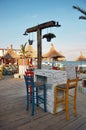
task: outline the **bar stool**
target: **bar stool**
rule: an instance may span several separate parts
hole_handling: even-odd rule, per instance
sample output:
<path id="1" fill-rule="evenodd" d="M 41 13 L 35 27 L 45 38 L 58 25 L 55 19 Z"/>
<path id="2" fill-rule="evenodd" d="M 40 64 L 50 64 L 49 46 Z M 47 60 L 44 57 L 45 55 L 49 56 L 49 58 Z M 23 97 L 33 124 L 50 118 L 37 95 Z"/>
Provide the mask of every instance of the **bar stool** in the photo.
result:
<path id="1" fill-rule="evenodd" d="M 26 76 L 30 77 L 30 76 L 34 78 L 34 71 L 31 69 L 26 69 L 25 74 Z M 32 86 L 28 86 L 30 87 L 30 102 L 32 102 Z"/>
<path id="2" fill-rule="evenodd" d="M 44 110 L 46 113 L 46 85 L 44 83 L 38 82 L 34 82 L 34 77 L 32 76 L 28 76 L 24 75 L 25 82 L 26 86 L 27 100 L 27 105 L 26 110 L 28 110 L 30 103 L 32 104 L 32 115 L 34 115 L 34 107 L 36 103 L 37 106 L 38 107 L 41 102 L 44 106 Z M 42 90 L 42 94 L 39 93 L 39 89 L 41 88 Z M 32 101 L 31 103 L 30 101 L 30 97 L 32 94 Z M 31 93 L 30 88 L 32 85 L 32 91 Z"/>
<path id="3" fill-rule="evenodd" d="M 69 109 L 69 104 L 71 104 L 73 108 L 74 112 L 74 116 L 78 115 L 77 114 L 76 109 L 76 103 L 77 91 L 78 81 L 78 77 L 76 77 L 76 74 L 75 67 L 70 65 L 70 66 L 65 67 L 65 69 L 67 72 L 67 82 L 64 84 L 59 85 L 55 87 L 54 92 L 54 115 L 56 115 L 56 110 L 59 105 L 64 104 L 64 109 L 66 112 L 66 119 L 69 120 L 69 111 L 70 107 Z M 64 94 L 61 98 L 61 95 L 59 98 L 59 91 L 63 91 L 64 93 Z M 71 95 L 69 91 L 70 90 L 73 89 L 73 93 Z"/>
<path id="4" fill-rule="evenodd" d="M 2 79 L 3 69 L 1 65 L 0 68 L 0 79 Z"/>

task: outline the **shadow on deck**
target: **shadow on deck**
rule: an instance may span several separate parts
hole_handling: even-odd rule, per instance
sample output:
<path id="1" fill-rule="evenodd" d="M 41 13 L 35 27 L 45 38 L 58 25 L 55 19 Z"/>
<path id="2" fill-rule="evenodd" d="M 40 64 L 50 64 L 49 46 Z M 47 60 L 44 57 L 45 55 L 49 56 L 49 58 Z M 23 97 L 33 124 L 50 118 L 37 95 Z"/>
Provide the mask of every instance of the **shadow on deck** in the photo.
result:
<path id="1" fill-rule="evenodd" d="M 45 112 L 39 107 L 40 108 L 35 108 L 35 115 L 33 116 L 31 116 L 31 112 L 29 109 L 28 113 L 25 108 L 26 106 L 26 93 L 25 84 L 23 79 L 15 79 L 12 77 L 5 77 L 1 80 L 0 81 L 0 130 L 49 130 L 47 129 L 52 130 L 86 130 L 86 95 L 84 95 L 78 91 L 77 100 L 77 112 L 78 114 L 76 118 L 73 115 L 73 111 L 70 112 L 70 121 L 66 121 L 65 114 L 65 112 L 63 111 L 59 112 L 55 117 L 53 114 L 46 112 Z"/>

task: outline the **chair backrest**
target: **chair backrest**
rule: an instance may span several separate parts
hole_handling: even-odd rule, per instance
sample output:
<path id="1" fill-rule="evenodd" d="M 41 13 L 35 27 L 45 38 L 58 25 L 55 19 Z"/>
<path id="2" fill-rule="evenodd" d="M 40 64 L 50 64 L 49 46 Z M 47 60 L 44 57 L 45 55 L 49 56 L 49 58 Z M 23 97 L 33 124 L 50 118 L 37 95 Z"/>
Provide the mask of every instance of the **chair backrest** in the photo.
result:
<path id="1" fill-rule="evenodd" d="M 78 77 L 74 78 L 76 79 L 68 79 L 67 81 L 67 85 L 66 86 L 68 89 L 75 88 L 78 86 Z"/>
<path id="2" fill-rule="evenodd" d="M 30 77 L 34 77 L 34 72 L 31 70 L 27 70 L 26 72 L 25 70 L 25 75 Z"/>
<path id="3" fill-rule="evenodd" d="M 24 75 L 25 83 L 26 83 L 26 87 L 30 86 L 28 85 L 34 86 L 34 77 L 30 76 L 28 76 Z"/>
<path id="4" fill-rule="evenodd" d="M 76 77 L 76 66 L 72 64 L 73 65 L 67 65 L 65 66 L 65 70 L 67 73 L 67 79 L 75 79 Z"/>
<path id="5" fill-rule="evenodd" d="M 78 86 L 78 78 L 76 72 L 76 66 L 72 64 L 71 65 L 67 65 L 66 64 L 65 69 L 67 73 L 67 88 L 70 88 L 68 89 L 73 88 L 74 88 Z"/>

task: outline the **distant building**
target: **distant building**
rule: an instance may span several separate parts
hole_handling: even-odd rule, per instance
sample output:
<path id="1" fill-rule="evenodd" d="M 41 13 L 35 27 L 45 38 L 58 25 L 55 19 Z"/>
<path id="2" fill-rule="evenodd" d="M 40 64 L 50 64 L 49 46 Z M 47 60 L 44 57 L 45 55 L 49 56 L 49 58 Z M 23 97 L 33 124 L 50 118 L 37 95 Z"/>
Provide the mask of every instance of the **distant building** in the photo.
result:
<path id="1" fill-rule="evenodd" d="M 5 63 L 3 62 L 10 61 L 10 59 L 17 59 L 15 58 L 19 56 L 20 49 L 13 49 L 12 43 L 9 48 L 5 49 L 7 48 L 0 48 L 0 64 Z M 10 62 L 8 62 L 8 63 L 9 63 Z"/>

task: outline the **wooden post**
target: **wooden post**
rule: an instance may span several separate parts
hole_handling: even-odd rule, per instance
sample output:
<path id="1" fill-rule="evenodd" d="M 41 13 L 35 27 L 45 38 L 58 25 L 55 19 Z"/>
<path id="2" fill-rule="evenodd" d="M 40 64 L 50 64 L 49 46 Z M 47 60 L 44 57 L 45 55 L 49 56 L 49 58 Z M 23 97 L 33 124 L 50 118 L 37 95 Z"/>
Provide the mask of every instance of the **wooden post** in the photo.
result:
<path id="1" fill-rule="evenodd" d="M 41 29 L 38 29 L 37 32 L 37 55 L 38 59 L 37 63 L 38 61 L 37 68 L 40 69 L 41 69 L 41 65 L 42 57 L 42 49 L 41 36 Z"/>

